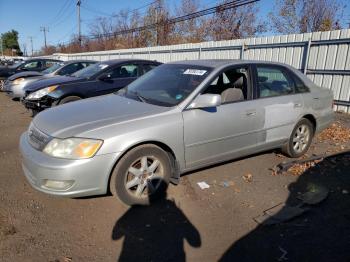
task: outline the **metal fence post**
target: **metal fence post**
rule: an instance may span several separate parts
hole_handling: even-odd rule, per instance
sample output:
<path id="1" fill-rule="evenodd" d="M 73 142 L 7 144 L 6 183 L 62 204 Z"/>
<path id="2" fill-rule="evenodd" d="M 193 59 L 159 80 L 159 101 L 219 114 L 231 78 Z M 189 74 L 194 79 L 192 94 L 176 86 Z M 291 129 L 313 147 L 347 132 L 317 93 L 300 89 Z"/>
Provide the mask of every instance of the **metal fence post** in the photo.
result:
<path id="1" fill-rule="evenodd" d="M 309 38 L 309 39 L 306 46 L 305 45 L 304 52 L 304 57 L 303 72 L 305 75 L 307 72 L 308 62 L 309 58 L 309 54 L 311 46 L 311 38 Z"/>
<path id="2" fill-rule="evenodd" d="M 202 49 L 200 45 L 199 49 L 198 56 L 199 61 L 201 58 L 201 53 Z"/>
<path id="3" fill-rule="evenodd" d="M 240 58 L 242 61 L 244 58 L 244 42 L 241 47 Z"/>

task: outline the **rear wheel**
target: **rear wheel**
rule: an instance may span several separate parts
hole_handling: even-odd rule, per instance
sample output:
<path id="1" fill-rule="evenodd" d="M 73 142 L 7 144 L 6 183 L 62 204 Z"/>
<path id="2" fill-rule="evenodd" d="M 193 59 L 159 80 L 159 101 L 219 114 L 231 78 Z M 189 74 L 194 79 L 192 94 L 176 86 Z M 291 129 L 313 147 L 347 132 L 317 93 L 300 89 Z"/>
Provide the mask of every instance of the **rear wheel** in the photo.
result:
<path id="1" fill-rule="evenodd" d="M 150 204 L 152 200 L 162 195 L 166 189 L 169 182 L 171 171 L 171 162 L 167 153 L 157 146 L 150 144 L 137 147 L 129 151 L 118 163 L 113 172 L 110 183 L 110 191 L 124 203 L 128 205 L 145 205 Z"/>
<path id="2" fill-rule="evenodd" d="M 79 100 L 81 100 L 81 97 L 75 96 L 70 96 L 66 97 L 59 101 L 58 105 L 60 105 L 71 102 Z"/>
<path id="3" fill-rule="evenodd" d="M 296 158 L 301 156 L 306 153 L 309 148 L 311 144 L 314 133 L 314 128 L 311 122 L 307 119 L 303 118 L 297 124 L 293 130 L 289 140 L 284 146 L 282 149 L 283 152 L 290 157 Z"/>

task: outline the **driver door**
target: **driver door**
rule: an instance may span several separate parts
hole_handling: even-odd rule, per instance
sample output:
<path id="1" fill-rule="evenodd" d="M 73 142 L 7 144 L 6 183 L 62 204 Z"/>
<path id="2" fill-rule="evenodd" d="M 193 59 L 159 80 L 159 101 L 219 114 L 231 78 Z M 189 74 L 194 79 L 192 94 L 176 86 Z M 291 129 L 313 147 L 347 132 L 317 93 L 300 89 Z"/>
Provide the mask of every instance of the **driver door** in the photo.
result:
<path id="1" fill-rule="evenodd" d="M 252 152 L 257 142 L 257 135 L 255 131 L 258 129 L 256 118 L 256 109 L 254 100 L 252 100 L 252 85 L 251 70 L 249 66 L 238 68 L 229 68 L 220 73 L 214 81 L 201 93 L 210 93 L 222 95 L 220 94 L 228 88 L 241 88 L 245 98 L 239 101 L 225 102 L 216 108 L 198 109 L 189 109 L 183 111 L 184 127 L 184 136 L 186 168 L 191 168 L 198 167 L 212 163 L 223 161 L 245 154 Z M 237 74 L 241 74 L 244 79 L 242 86 L 235 86 Z"/>

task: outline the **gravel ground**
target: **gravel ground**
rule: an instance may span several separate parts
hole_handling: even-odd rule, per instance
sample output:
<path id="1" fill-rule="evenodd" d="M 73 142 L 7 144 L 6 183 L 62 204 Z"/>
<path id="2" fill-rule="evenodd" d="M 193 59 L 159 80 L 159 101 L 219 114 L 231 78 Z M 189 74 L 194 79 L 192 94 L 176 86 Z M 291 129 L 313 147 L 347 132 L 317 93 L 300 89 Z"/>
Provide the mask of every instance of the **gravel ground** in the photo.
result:
<path id="1" fill-rule="evenodd" d="M 135 260 L 148 261 L 307 261 L 350 261 L 350 166 L 350 153 L 325 159 L 315 164 L 301 175 L 289 173 L 274 176 L 270 169 L 282 161 L 290 160 L 276 151 L 267 152 L 186 174 L 182 177 L 180 185 L 169 187 L 167 198 L 160 201 L 149 207 L 126 207 L 111 196 L 107 196 L 73 199 L 52 197 L 33 190 L 24 178 L 21 168 L 21 159 L 18 149 L 19 136 L 28 126 L 31 120 L 28 112 L 17 102 L 12 101 L 0 92 L 0 261 L 131 261 Z M 329 190 L 328 197 L 317 205 L 307 206 L 308 210 L 297 218 L 276 225 L 266 226 L 257 224 L 254 219 L 273 206 L 285 204 L 296 205 L 298 196 L 307 190 L 310 185 L 322 185 Z M 331 136 L 326 139 L 316 139 L 307 155 L 350 150 L 350 140 L 340 141 Z M 337 120 L 344 126 L 350 127 L 350 116 L 339 113 Z M 210 188 L 201 190 L 197 184 L 201 180 L 209 184 Z M 282 214 L 287 207 L 283 207 L 277 214 Z"/>

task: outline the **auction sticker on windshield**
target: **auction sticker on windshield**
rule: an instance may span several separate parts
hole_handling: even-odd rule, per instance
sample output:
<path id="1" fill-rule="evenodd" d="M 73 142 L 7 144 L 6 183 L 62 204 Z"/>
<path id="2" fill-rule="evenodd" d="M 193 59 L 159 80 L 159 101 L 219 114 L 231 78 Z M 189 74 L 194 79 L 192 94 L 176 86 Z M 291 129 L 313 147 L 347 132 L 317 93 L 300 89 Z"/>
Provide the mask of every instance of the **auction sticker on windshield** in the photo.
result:
<path id="1" fill-rule="evenodd" d="M 207 72 L 206 70 L 192 69 L 187 69 L 183 74 L 193 75 L 197 75 L 202 76 Z"/>

